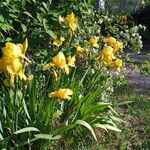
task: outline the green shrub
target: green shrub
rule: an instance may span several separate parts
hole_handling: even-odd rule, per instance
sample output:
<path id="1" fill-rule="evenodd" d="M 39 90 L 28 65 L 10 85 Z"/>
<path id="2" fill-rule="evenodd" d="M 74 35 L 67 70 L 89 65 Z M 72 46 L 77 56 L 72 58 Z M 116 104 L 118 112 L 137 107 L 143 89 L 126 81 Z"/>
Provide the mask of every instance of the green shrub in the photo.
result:
<path id="1" fill-rule="evenodd" d="M 92 5 L 92 2 L 80 1 L 71 1 L 65 2 L 65 0 L 61 2 L 49 1 L 30 1 L 26 0 L 22 1 L 9 1 L 3 0 L 0 7 L 1 14 L 0 17 L 0 25 L 1 27 L 0 32 L 0 36 L 1 42 L 10 41 L 12 40 L 18 42 L 23 38 L 28 37 L 31 44 L 30 45 L 31 48 L 40 48 L 44 49 L 49 47 L 49 42 L 50 38 L 56 38 L 55 32 L 60 29 L 57 24 L 57 20 L 58 16 L 62 15 L 66 15 L 66 12 L 70 12 L 73 11 L 83 21 L 81 22 L 87 25 L 85 31 L 89 32 L 93 32 L 97 30 L 97 34 L 102 34 L 99 36 L 115 36 L 123 41 L 125 46 L 128 45 L 131 50 L 138 51 L 142 48 L 142 44 L 141 39 L 139 32 L 140 27 L 134 25 L 127 22 L 131 22 L 128 16 L 127 19 L 122 25 L 122 21 L 120 21 L 120 17 L 115 15 L 104 14 L 100 14 L 95 11 Z M 93 23 L 96 24 L 92 27 Z M 88 27 L 91 26 L 91 29 Z M 93 20 L 94 22 L 90 22 Z M 98 31 L 101 30 L 101 32 Z"/>

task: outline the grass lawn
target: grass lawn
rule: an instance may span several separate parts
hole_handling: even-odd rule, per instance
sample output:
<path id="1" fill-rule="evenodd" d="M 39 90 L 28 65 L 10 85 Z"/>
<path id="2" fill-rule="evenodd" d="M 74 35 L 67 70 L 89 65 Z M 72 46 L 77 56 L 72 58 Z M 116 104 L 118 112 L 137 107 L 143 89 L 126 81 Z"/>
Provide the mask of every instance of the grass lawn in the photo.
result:
<path id="1" fill-rule="evenodd" d="M 116 106 L 117 106 L 116 109 L 120 116 L 120 118 L 122 118 L 124 122 L 120 124 L 120 129 L 122 129 L 122 133 L 116 133 L 112 132 L 106 133 L 101 132 L 99 138 L 99 144 L 95 144 L 97 145 L 93 147 L 95 148 L 93 149 L 102 150 L 149 150 L 150 148 L 150 100 L 150 96 L 148 95 L 142 95 L 136 92 L 127 85 L 125 84 L 115 90 L 114 94 L 111 98 L 112 103 Z"/>

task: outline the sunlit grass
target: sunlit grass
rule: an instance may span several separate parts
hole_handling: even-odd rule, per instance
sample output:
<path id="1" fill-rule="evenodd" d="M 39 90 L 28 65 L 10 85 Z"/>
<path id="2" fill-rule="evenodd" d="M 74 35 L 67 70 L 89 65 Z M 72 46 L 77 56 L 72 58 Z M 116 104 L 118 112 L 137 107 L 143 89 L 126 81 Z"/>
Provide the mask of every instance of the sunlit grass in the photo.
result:
<path id="1" fill-rule="evenodd" d="M 106 132 L 103 137 L 100 137 L 100 146 L 99 143 L 96 147 L 97 150 L 109 150 L 109 146 L 113 149 L 119 148 L 120 149 L 128 149 L 126 148 L 135 149 L 149 149 L 150 142 L 149 138 L 150 134 L 150 121 L 149 123 L 150 118 L 149 113 L 150 115 L 150 105 L 149 100 L 150 102 L 150 96 L 146 95 L 142 95 L 136 92 L 131 88 L 127 85 L 123 85 L 122 91 L 117 92 L 112 96 L 111 101 L 112 101 L 114 105 L 119 106 L 117 109 L 120 115 L 124 122 L 121 127 L 122 131 L 121 133 L 111 133 L 108 137 Z"/>

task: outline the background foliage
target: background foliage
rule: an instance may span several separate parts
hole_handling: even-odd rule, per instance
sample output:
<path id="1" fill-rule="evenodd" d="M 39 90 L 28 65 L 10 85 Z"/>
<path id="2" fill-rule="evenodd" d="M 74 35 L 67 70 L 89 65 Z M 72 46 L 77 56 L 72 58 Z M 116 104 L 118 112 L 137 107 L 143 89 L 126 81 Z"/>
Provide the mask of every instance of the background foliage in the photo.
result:
<path id="1" fill-rule="evenodd" d="M 94 1 L 75 1 L 69 0 L 68 2 L 64 1 L 58 1 L 56 2 L 51 0 L 47 1 L 41 0 L 43 1 L 37 1 L 31 0 L 33 1 L 25 0 L 21 1 L 21 0 L 17 1 L 13 0 L 12 1 L 6 0 L 2 0 L 0 8 L 0 13 L 1 11 L 0 18 L 0 40 L 2 46 L 5 41 L 12 40 L 18 42 L 23 38 L 28 37 L 30 42 L 31 42 L 30 47 L 33 48 L 39 47 L 43 48 L 47 48 L 50 38 L 56 38 L 54 31 L 57 30 L 57 19 L 59 15 L 66 15 L 66 12 L 70 12 L 72 11 L 82 19 L 82 16 L 92 17 L 96 14 L 95 10 L 97 10 L 92 6 L 95 6 Z M 138 27 L 138 26 L 134 28 L 135 24 L 129 15 L 126 21 L 124 24 L 120 24 L 119 16 L 113 15 L 104 14 L 99 18 L 95 18 L 97 22 L 96 23 L 98 28 L 102 28 L 103 31 L 99 33 L 103 36 L 113 34 L 113 36 L 119 36 L 126 46 L 127 44 L 131 50 L 139 51 L 142 47 L 141 38 L 139 35 L 139 30 L 142 26 Z M 106 11 L 116 14 L 120 15 L 121 14 L 123 15 L 130 14 L 128 9 L 130 9 L 129 4 L 123 5 L 121 6 L 127 6 L 123 8 L 128 10 L 124 11 L 126 12 L 122 12 L 122 10 L 117 1 L 106 1 Z M 130 6 L 132 7 L 131 12 L 134 12 L 133 8 L 139 7 L 140 4 L 135 1 L 130 2 Z M 112 9 L 118 7 L 117 13 Z M 94 11 L 94 12 L 93 16 L 90 12 Z M 84 18 L 85 22 L 87 20 Z M 105 31 L 107 32 L 103 33 Z"/>
<path id="2" fill-rule="evenodd" d="M 102 128 L 107 132 L 110 130 L 121 132 L 117 127 L 117 124 L 123 121 L 119 119 L 119 115 L 113 108 L 113 104 L 109 101 L 109 97 L 112 95 L 114 85 L 121 84 L 119 78 L 112 75 L 108 67 L 104 66 L 100 63 L 97 63 L 97 57 L 104 45 L 102 41 L 104 37 L 112 36 L 123 42 L 125 47 L 129 48 L 137 52 L 142 48 L 142 43 L 139 31 L 144 28 L 142 25 L 138 26 L 127 14 L 127 18 L 122 22 L 119 15 L 114 15 L 107 12 L 98 12 L 95 8 L 92 0 L 83 1 L 83 0 L 74 1 L 70 0 L 55 1 L 51 0 L 37 0 L 39 1 L 31 0 L 2 0 L 0 7 L 0 43 L 2 48 L 6 41 L 12 41 L 15 43 L 20 43 L 26 36 L 29 41 L 29 52 L 28 57 L 33 61 L 27 68 L 25 72 L 28 76 L 33 74 L 33 79 L 27 82 L 22 82 L 17 78 L 14 88 L 5 87 L 4 80 L 5 76 L 1 73 L 0 80 L 0 141 L 0 148 L 15 149 L 26 148 L 26 149 L 51 147 L 54 148 L 58 146 L 66 148 L 78 145 L 80 148 L 85 146 L 93 140 L 97 140 L 97 136 L 93 128 Z M 69 75 L 66 75 L 63 71 L 60 79 L 56 81 L 53 73 L 53 69 L 47 70 L 43 70 L 43 65 L 50 61 L 50 59 L 60 51 L 64 52 L 65 56 L 74 56 L 76 53 L 75 44 L 78 44 L 85 49 L 84 54 L 76 56 L 76 68 L 72 68 Z M 51 92 L 59 88 L 69 88 L 73 90 L 73 95 L 71 101 L 57 101 L 53 98 L 48 98 L 47 96 L 48 92 Z M 77 23 L 78 29 L 74 33 L 66 27 L 58 23 L 59 16 L 65 16 L 73 11 L 76 17 L 77 15 L 78 25 Z M 99 44 L 100 48 L 96 49 L 89 46 L 88 40 L 93 36 L 97 36 L 99 39 Z M 56 47 L 52 42 L 61 35 L 66 39 L 62 46 Z M 117 57 L 122 58 L 124 54 L 119 54 Z M 107 6 L 108 10 L 112 9 Z"/>

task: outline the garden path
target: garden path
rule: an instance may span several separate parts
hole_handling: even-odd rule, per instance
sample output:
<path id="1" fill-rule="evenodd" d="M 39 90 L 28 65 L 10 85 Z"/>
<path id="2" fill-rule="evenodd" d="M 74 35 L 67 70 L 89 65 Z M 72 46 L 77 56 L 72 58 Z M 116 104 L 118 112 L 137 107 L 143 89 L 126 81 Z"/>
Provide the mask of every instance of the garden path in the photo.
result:
<path id="1" fill-rule="evenodd" d="M 133 69 L 129 66 L 126 66 L 123 72 L 128 81 L 129 85 L 132 87 L 138 92 L 142 94 L 146 94 L 150 95 L 150 76 L 148 75 L 141 74 L 139 70 L 137 69 Z M 126 54 L 131 58 L 131 60 L 135 61 L 137 63 L 141 63 L 145 61 L 145 60 L 149 60 L 150 62 L 150 55 L 146 55 L 150 52 L 150 45 L 148 46 L 144 46 L 144 50 L 140 53 L 139 54 L 131 53 L 130 52 Z"/>

